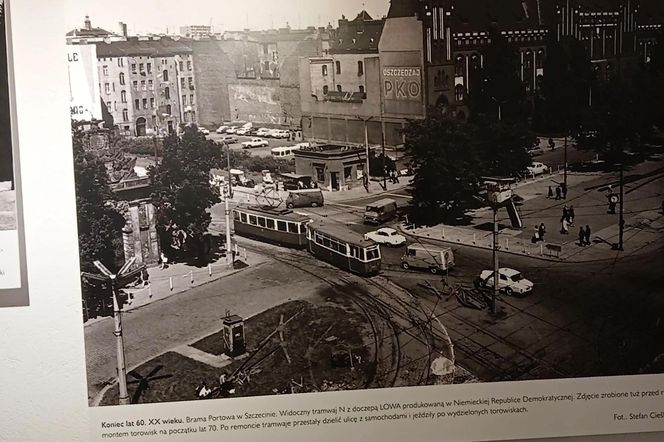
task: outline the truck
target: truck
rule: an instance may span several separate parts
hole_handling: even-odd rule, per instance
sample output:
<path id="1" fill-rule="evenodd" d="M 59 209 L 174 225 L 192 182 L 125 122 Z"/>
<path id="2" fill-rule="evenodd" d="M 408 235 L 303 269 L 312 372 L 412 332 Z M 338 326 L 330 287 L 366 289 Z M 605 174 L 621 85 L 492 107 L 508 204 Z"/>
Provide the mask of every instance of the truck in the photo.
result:
<path id="1" fill-rule="evenodd" d="M 428 269 L 432 274 L 436 274 L 440 272 L 445 272 L 454 266 L 454 255 L 450 247 L 435 247 L 427 245 L 418 245 L 412 244 L 407 246 L 405 253 L 401 258 L 401 267 L 406 270 L 412 268 Z"/>
<path id="2" fill-rule="evenodd" d="M 364 224 L 372 224 L 379 225 L 394 218 L 397 213 L 397 204 L 393 199 L 385 198 L 369 204 L 366 207 L 364 215 Z"/>

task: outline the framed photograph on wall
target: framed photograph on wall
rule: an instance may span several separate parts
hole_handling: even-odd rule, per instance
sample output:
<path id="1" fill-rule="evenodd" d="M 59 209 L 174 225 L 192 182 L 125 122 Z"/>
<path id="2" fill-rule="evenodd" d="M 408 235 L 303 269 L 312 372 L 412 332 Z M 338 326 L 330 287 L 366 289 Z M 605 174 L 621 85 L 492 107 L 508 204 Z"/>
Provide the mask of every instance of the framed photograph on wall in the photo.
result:
<path id="1" fill-rule="evenodd" d="M 0 0 L 0 81 L 0 307 L 25 306 L 29 304 L 25 260 L 24 233 L 22 213 L 18 139 L 16 128 L 16 115 L 12 55 L 11 23 L 8 0 Z"/>

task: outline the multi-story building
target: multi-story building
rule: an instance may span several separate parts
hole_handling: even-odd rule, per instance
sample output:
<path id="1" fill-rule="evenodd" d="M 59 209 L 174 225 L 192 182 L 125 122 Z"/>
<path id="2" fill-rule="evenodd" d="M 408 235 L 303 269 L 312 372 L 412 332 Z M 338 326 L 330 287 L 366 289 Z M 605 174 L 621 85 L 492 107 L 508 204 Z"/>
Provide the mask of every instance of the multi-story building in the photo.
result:
<path id="1" fill-rule="evenodd" d="M 212 26 L 204 25 L 188 25 L 180 27 L 180 34 L 182 37 L 194 39 L 208 38 L 213 35 L 213 31 Z"/>
<path id="2" fill-rule="evenodd" d="M 195 79 L 191 48 L 166 37 L 132 37 L 125 41 L 97 44 L 97 63 L 100 95 L 120 131 L 126 135 L 141 136 L 156 134 L 170 134 L 178 131 L 179 124 L 197 123 L 197 107 L 198 99 L 196 94 Z"/>
<path id="3" fill-rule="evenodd" d="M 90 18 L 86 14 L 84 22 L 84 26 L 81 28 L 76 28 L 66 33 L 67 44 L 91 44 L 104 41 L 120 41 L 127 37 L 127 25 L 121 22 L 119 24 L 120 32 L 117 34 L 98 27 L 93 27 Z"/>

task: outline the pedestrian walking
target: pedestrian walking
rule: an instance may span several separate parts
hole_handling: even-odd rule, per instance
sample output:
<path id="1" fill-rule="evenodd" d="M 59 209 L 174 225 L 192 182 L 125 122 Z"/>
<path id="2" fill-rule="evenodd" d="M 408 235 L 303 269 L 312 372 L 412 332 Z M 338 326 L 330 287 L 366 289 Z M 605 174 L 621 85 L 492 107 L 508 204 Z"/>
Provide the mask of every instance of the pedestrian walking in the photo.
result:
<path id="1" fill-rule="evenodd" d="M 363 185 L 368 194 L 369 191 L 369 182 L 368 175 L 365 173 L 362 178 L 363 180 Z"/>
<path id="2" fill-rule="evenodd" d="M 569 232 L 567 219 L 564 217 L 562 217 L 560 221 L 561 223 L 561 229 L 560 233 L 563 234 L 568 234 Z"/>
<path id="3" fill-rule="evenodd" d="M 162 270 L 168 267 L 168 259 L 163 252 L 161 252 L 160 257 L 160 269 L 162 269 Z"/>
<path id="4" fill-rule="evenodd" d="M 567 205 L 564 205 L 563 209 L 562 210 L 562 217 L 569 221 L 569 210 Z"/>
<path id="5" fill-rule="evenodd" d="M 582 226 L 579 229 L 578 237 L 579 239 L 579 246 L 585 246 L 585 232 Z"/>
<path id="6" fill-rule="evenodd" d="M 539 239 L 540 241 L 544 241 L 545 239 L 546 228 L 544 224 L 545 223 L 541 223 L 538 228 Z"/>
<path id="7" fill-rule="evenodd" d="M 568 219 L 570 226 L 574 226 L 575 213 L 573 205 L 570 205 L 568 212 Z"/>
<path id="8" fill-rule="evenodd" d="M 591 235 L 591 230 L 588 224 L 585 227 L 584 237 L 585 235 L 585 241 L 584 241 L 586 245 L 591 245 L 590 237 Z"/>
<path id="9" fill-rule="evenodd" d="M 564 182 L 561 186 L 562 195 L 563 199 L 566 199 L 568 191 L 567 185 Z"/>
<path id="10" fill-rule="evenodd" d="M 142 283 L 142 286 L 145 287 L 149 285 L 149 275 L 146 268 L 143 268 L 140 275 Z"/>
<path id="11" fill-rule="evenodd" d="M 555 146 L 555 143 L 552 138 L 549 138 L 548 143 L 550 150 L 554 150 Z"/>
<path id="12" fill-rule="evenodd" d="M 394 172 L 394 184 L 399 184 L 399 174 L 396 170 L 392 172 Z"/>
<path id="13" fill-rule="evenodd" d="M 537 243 L 539 240 L 539 226 L 536 225 L 534 228 L 534 232 L 533 236 L 531 240 L 532 243 Z"/>
<path id="14" fill-rule="evenodd" d="M 547 197 L 548 199 L 552 199 L 554 195 L 553 191 L 552 186 L 549 186 L 548 189 L 548 193 Z"/>
<path id="15" fill-rule="evenodd" d="M 560 200 L 561 198 L 561 190 L 560 186 L 557 186 L 555 190 L 556 197 L 555 198 L 556 200 Z"/>

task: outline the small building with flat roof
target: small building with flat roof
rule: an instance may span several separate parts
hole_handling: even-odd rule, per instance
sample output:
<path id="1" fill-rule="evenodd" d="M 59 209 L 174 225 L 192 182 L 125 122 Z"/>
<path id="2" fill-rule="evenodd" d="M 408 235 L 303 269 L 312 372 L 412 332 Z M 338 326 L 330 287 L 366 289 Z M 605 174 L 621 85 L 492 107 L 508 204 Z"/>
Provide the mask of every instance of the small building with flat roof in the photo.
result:
<path id="1" fill-rule="evenodd" d="M 294 152 L 296 170 L 297 174 L 311 176 L 321 189 L 331 191 L 348 190 L 358 186 L 362 186 L 365 173 L 366 155 L 365 149 L 352 146 L 344 146 L 327 144 L 302 148 Z"/>

